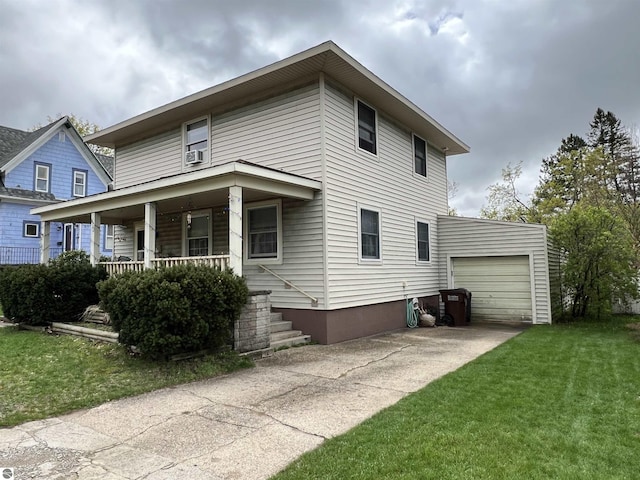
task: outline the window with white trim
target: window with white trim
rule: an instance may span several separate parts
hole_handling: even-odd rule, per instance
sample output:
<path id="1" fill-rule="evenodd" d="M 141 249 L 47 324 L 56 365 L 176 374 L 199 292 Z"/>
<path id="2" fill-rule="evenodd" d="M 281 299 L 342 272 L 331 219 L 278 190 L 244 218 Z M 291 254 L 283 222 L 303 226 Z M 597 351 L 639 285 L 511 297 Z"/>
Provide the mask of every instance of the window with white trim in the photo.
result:
<path id="1" fill-rule="evenodd" d="M 82 197 L 86 196 L 87 171 L 77 170 L 73 169 L 73 196 L 78 197 Z"/>
<path id="2" fill-rule="evenodd" d="M 372 209 L 360 208 L 359 217 L 359 229 L 360 251 L 360 256 L 361 260 L 380 260 L 381 242 L 381 231 L 380 212 Z"/>
<path id="3" fill-rule="evenodd" d="M 245 212 L 245 230 L 247 233 L 247 239 L 246 256 L 248 260 L 269 261 L 266 263 L 273 263 L 273 261 L 280 261 L 282 257 L 282 238 L 281 203 L 279 202 L 265 202 L 251 205 L 246 207 Z"/>
<path id="4" fill-rule="evenodd" d="M 108 251 L 112 251 L 114 246 L 114 239 L 115 237 L 114 232 L 115 226 L 113 225 L 106 225 L 105 228 L 105 233 L 104 250 Z"/>
<path id="5" fill-rule="evenodd" d="M 358 139 L 358 147 L 375 155 L 377 154 L 377 137 L 376 114 L 375 110 L 357 99 L 357 117 Z"/>
<path id="6" fill-rule="evenodd" d="M 45 164 L 41 164 L 35 163 L 35 170 L 34 189 L 35 191 L 49 193 L 50 189 L 50 166 Z"/>
<path id="7" fill-rule="evenodd" d="M 413 134 L 414 158 L 414 170 L 416 174 L 426 177 L 427 175 L 427 146 L 426 141 L 419 137 Z"/>
<path id="8" fill-rule="evenodd" d="M 429 224 L 424 222 L 416 221 L 417 258 L 419 262 L 429 262 L 430 260 L 429 228 Z"/>
<path id="9" fill-rule="evenodd" d="M 205 210 L 203 211 L 189 212 L 183 215 L 184 235 L 185 242 L 184 247 L 184 256 L 206 256 L 211 254 L 212 237 L 211 210 Z"/>
<path id="10" fill-rule="evenodd" d="M 200 150 L 206 150 L 208 146 L 208 119 L 205 118 L 194 122 L 185 124 L 185 151 Z"/>
<path id="11" fill-rule="evenodd" d="M 26 237 L 39 237 L 39 223 L 35 222 L 25 222 L 27 221 L 23 222 L 23 236 Z"/>

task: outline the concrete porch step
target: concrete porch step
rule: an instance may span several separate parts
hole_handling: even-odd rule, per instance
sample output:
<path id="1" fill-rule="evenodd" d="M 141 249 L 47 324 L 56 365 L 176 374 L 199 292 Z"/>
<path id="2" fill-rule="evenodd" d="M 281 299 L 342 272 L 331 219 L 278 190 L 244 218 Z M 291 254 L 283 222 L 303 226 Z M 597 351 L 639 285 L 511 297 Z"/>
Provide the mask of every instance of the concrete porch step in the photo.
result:
<path id="1" fill-rule="evenodd" d="M 310 335 L 305 335 L 300 331 L 292 330 L 287 332 L 282 332 L 272 333 L 271 337 L 270 346 L 274 350 L 285 347 L 292 347 L 298 345 L 309 344 L 311 339 Z"/>
<path id="2" fill-rule="evenodd" d="M 292 328 L 292 322 L 290 321 L 282 321 L 284 320 L 277 321 L 273 321 L 272 319 L 271 324 L 271 331 L 272 335 L 274 333 L 286 331 L 290 331 Z"/>

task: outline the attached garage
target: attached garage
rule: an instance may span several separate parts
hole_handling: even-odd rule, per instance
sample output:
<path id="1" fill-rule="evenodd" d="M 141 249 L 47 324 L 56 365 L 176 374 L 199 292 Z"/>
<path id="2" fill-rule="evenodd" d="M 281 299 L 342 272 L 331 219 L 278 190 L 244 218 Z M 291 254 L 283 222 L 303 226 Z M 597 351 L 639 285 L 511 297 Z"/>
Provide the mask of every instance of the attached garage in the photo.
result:
<path id="1" fill-rule="evenodd" d="M 442 289 L 457 288 L 466 288 L 472 293 L 471 312 L 471 321 L 498 321 L 542 323 L 551 323 L 551 310 L 546 227 L 542 225 L 506 222 L 461 217 L 439 216 L 437 234 L 440 268 L 440 283 Z"/>
<path id="2" fill-rule="evenodd" d="M 472 311 L 474 320 L 487 321 L 532 321 L 533 310 L 529 255 L 513 256 L 459 257 L 452 258 L 452 275 L 454 288 L 465 288 L 472 292 Z"/>

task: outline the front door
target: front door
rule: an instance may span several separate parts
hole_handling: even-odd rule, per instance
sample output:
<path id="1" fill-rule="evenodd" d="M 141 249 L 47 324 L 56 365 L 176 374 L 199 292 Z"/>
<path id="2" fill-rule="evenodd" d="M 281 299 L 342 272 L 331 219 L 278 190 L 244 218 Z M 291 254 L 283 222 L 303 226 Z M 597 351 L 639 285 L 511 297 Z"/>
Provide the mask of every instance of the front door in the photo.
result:
<path id="1" fill-rule="evenodd" d="M 75 245 L 74 244 L 74 224 L 64 224 L 64 230 L 63 247 L 64 251 L 69 251 L 74 250 Z"/>

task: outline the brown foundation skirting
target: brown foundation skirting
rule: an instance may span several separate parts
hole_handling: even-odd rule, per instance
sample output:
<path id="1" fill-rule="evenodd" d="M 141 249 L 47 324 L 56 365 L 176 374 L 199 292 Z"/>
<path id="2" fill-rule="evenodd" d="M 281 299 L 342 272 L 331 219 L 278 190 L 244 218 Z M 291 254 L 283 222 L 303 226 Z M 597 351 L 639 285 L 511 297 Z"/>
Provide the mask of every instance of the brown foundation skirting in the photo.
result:
<path id="1" fill-rule="evenodd" d="M 272 312 L 282 312 L 284 320 L 292 322 L 293 329 L 300 330 L 305 334 L 310 335 L 313 341 L 323 344 L 331 344 L 375 334 L 404 327 L 406 326 L 406 300 L 397 301 L 333 310 L 320 310 L 281 308 L 272 307 Z M 437 304 L 439 296 L 421 297 L 420 300 L 425 304 Z"/>

